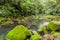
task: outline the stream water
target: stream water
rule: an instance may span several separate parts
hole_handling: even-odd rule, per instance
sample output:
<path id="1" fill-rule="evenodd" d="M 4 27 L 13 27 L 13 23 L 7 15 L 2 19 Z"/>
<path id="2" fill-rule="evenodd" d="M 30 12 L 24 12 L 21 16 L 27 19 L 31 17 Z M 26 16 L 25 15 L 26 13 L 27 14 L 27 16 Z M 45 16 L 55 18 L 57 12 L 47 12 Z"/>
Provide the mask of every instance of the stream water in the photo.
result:
<path id="1" fill-rule="evenodd" d="M 0 31 L 0 40 L 4 40 L 5 37 L 8 32 L 12 29 L 14 28 L 12 27 L 8 28 L 1 28 Z"/>
<path id="2" fill-rule="evenodd" d="M 4 39 L 6 35 L 10 30 L 14 28 L 15 27 L 11 27 L 7 28 L 8 27 L 4 28 L 0 28 L 0 40 L 4 40 Z M 44 25 L 48 25 L 49 22 L 46 22 L 46 21 L 42 23 L 40 22 L 41 23 L 35 26 L 32 26 L 30 30 L 33 31 L 31 30 L 36 30 L 43 26 Z M 41 19 L 40 21 L 42 21 Z M 1 27 L 1 26 L 0 25 L 0 27 Z"/>

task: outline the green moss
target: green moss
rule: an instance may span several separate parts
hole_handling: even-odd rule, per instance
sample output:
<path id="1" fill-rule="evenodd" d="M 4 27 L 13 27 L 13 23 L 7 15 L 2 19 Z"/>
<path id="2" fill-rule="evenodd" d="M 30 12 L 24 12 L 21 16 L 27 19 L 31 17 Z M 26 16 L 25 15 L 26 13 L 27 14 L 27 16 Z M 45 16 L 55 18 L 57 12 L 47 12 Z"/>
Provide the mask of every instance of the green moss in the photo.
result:
<path id="1" fill-rule="evenodd" d="M 27 36 L 30 36 L 31 34 L 29 30 L 24 26 L 20 25 L 17 26 L 6 35 L 6 40 L 25 40 Z"/>
<path id="2" fill-rule="evenodd" d="M 46 15 L 45 18 L 47 19 L 51 19 L 52 17 L 52 15 Z"/>
<path id="3" fill-rule="evenodd" d="M 0 17 L 0 25 L 4 19 L 5 20 L 7 19 L 3 17 L 2 17 Z"/>
<path id="4" fill-rule="evenodd" d="M 31 36 L 30 40 L 41 40 L 41 36 L 37 33 L 35 33 L 35 34 Z"/>
<path id="5" fill-rule="evenodd" d="M 38 29 L 38 32 L 47 32 L 47 30 L 46 26 L 42 26 L 44 27 Z"/>
<path id="6" fill-rule="evenodd" d="M 59 29 L 60 27 L 60 23 L 56 22 L 57 21 L 53 21 L 48 24 L 48 28 L 53 31 L 55 31 Z"/>

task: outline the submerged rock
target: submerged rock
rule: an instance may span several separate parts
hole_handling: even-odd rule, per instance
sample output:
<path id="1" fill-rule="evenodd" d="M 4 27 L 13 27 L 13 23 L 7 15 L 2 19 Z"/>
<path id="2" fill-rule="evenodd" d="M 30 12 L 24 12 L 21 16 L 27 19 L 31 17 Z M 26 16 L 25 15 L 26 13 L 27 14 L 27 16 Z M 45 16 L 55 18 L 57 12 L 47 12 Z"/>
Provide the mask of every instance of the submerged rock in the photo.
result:
<path id="1" fill-rule="evenodd" d="M 6 35 L 6 40 L 25 40 L 27 37 L 28 36 L 32 35 L 31 34 L 29 30 L 24 26 L 23 25 L 19 25 L 17 26 Z"/>

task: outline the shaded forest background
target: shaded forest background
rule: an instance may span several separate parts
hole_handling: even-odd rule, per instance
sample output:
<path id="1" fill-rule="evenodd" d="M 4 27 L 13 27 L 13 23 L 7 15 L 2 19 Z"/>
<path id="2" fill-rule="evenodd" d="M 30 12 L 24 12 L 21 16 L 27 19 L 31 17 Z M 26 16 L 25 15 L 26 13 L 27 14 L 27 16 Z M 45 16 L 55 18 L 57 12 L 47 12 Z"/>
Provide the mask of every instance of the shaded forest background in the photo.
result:
<path id="1" fill-rule="evenodd" d="M 60 15 L 60 1 L 58 0 L 0 0 L 0 16 L 9 17 L 7 16 L 12 17 L 25 16 L 33 15 L 40 14 L 44 14 L 48 15 L 46 14 L 55 15 Z"/>
<path id="2" fill-rule="evenodd" d="M 60 0 L 0 0 L 0 40 L 60 40 Z"/>

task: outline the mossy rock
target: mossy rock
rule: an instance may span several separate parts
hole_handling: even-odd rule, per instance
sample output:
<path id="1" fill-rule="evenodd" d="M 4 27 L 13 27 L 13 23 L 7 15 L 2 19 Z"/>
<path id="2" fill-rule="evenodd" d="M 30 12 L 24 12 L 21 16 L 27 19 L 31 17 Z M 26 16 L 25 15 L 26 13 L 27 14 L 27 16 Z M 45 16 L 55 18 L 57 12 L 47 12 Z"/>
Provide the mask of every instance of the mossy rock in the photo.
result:
<path id="1" fill-rule="evenodd" d="M 27 37 L 28 36 L 32 35 L 31 34 L 29 30 L 24 26 L 23 25 L 19 25 L 17 26 L 6 35 L 6 40 L 25 40 Z"/>
<path id="2" fill-rule="evenodd" d="M 41 40 L 41 36 L 37 33 L 35 33 L 35 34 L 31 36 L 30 40 Z"/>
<path id="3" fill-rule="evenodd" d="M 47 32 L 47 27 L 46 26 L 42 26 L 42 27 L 38 29 L 39 34 L 41 32 Z"/>
<path id="4" fill-rule="evenodd" d="M 53 31 L 55 31 L 59 29 L 60 29 L 60 23 L 56 21 L 53 21 L 48 24 L 48 28 Z"/>

